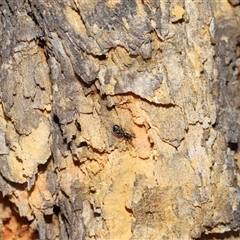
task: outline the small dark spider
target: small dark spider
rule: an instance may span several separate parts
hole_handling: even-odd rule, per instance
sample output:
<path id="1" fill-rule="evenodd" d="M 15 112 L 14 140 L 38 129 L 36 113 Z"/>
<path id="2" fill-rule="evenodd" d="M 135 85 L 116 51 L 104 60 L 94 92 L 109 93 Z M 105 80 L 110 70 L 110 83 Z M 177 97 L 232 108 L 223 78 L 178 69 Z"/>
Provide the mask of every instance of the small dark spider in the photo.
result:
<path id="1" fill-rule="evenodd" d="M 132 135 L 126 132 L 124 132 L 124 131 L 121 127 L 117 125 L 113 125 L 113 132 L 117 135 L 125 138 L 130 140 L 131 138 L 132 140 Z"/>

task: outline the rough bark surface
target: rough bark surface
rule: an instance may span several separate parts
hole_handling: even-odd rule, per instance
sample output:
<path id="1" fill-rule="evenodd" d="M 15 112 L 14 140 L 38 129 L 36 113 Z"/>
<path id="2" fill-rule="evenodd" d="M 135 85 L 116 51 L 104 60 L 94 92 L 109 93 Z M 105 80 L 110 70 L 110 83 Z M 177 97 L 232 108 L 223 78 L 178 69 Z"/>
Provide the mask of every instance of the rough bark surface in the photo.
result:
<path id="1" fill-rule="evenodd" d="M 43 1 L 39 0 L 2 0 L 0 4 L 0 85 L 1 97 L 0 120 L 0 230 L 2 239 L 21 238 L 38 239 L 194 239 L 209 236 L 223 238 L 228 231 L 232 237 L 237 237 L 240 229 L 240 204 L 239 175 L 240 157 L 238 153 L 239 135 L 239 109 L 240 35 L 239 24 L 240 12 L 238 0 L 225 1 L 111 0 L 106 1 L 60 0 Z M 120 125 L 126 134 L 115 134 L 112 129 L 115 124 Z M 21 233 L 12 227 L 21 223 L 26 226 Z"/>

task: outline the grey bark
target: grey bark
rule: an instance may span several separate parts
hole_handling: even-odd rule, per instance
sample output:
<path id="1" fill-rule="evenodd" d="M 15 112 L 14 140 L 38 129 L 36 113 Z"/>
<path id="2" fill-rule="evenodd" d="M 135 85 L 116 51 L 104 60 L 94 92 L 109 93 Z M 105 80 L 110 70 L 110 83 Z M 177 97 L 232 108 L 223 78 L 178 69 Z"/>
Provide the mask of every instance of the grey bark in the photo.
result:
<path id="1" fill-rule="evenodd" d="M 38 231 L 40 239 L 103 239 L 120 238 L 141 239 L 195 239 L 210 234 L 240 231 L 240 193 L 238 183 L 238 158 L 233 156 L 238 152 L 239 138 L 239 77 L 240 41 L 238 1 L 231 1 L 235 15 L 225 13 L 220 17 L 214 16 L 219 7 L 218 3 L 181 1 L 177 3 L 166 1 L 146 1 L 140 2 L 129 0 L 115 1 L 41 1 L 37 0 L 19 1 L 3 0 L 0 4 L 0 81 L 2 109 L 0 113 L 0 192 L 15 205 L 20 216 L 26 217 L 34 230 Z M 133 136 L 132 142 L 114 134 L 111 127 L 116 123 Z M 6 216 L 0 216 L 3 223 Z M 1 228 L 4 233 L 4 223 Z"/>

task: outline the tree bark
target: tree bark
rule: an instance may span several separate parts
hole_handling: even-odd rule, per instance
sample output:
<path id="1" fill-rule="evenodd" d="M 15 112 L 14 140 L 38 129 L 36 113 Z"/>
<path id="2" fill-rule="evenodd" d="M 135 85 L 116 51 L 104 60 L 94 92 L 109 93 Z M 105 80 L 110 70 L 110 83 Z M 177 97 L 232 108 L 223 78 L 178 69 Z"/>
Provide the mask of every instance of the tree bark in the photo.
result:
<path id="1" fill-rule="evenodd" d="M 113 0 L 79 1 L 2 0 L 0 4 L 0 83 L 1 99 L 0 120 L 0 208 L 0 227 L 2 239 L 73 239 L 191 239 L 213 237 L 221 239 L 230 236 L 238 238 L 240 226 L 239 156 L 239 106 L 240 54 L 239 1 L 160 1 Z"/>

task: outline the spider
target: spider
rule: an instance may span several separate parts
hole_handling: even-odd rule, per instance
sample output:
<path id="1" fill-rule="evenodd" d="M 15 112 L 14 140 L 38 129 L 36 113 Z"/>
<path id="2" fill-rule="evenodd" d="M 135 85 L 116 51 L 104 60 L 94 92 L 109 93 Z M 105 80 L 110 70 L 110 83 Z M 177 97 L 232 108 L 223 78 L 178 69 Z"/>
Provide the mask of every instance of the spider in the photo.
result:
<path id="1" fill-rule="evenodd" d="M 113 131 L 116 135 L 121 136 L 129 140 L 131 140 L 133 136 L 130 134 L 126 132 L 124 132 L 124 131 L 121 127 L 117 125 L 113 125 Z"/>

